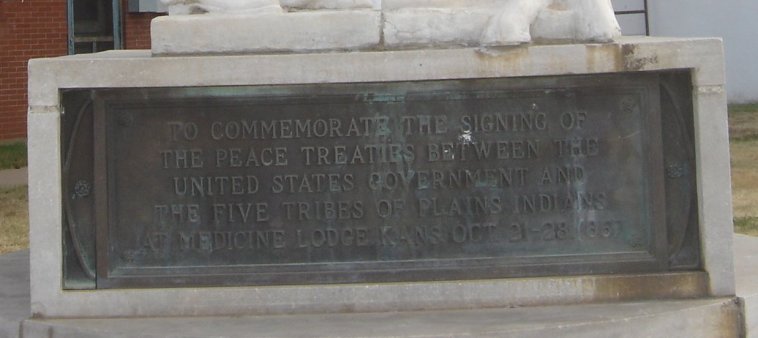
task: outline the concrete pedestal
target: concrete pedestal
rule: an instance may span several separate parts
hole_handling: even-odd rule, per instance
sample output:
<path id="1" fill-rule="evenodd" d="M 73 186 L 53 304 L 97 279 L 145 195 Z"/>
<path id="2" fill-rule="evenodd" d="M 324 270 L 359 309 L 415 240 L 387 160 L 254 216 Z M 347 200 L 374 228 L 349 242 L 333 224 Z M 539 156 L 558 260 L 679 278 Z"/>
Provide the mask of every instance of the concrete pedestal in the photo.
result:
<path id="1" fill-rule="evenodd" d="M 718 39 L 673 39 L 628 37 L 611 44 L 530 45 L 510 48 L 422 50 L 374 52 L 223 56 L 153 57 L 149 51 L 115 51 L 97 54 L 32 60 L 30 64 L 29 119 L 31 255 L 31 286 L 32 312 L 46 318 L 254 315 L 470 309 L 521 306 L 566 305 L 615 301 L 635 301 L 666 298 L 733 297 L 735 293 L 732 259 L 731 199 L 722 44 Z M 93 290 L 75 291 L 62 289 L 63 220 L 60 213 L 50 210 L 62 210 L 61 171 L 61 90 L 81 88 L 124 88 L 281 85 L 296 84 L 352 83 L 520 77 L 673 71 L 687 68 L 692 80 L 700 243 L 701 271 L 654 274 L 497 279 L 461 281 L 326 285 Z"/>

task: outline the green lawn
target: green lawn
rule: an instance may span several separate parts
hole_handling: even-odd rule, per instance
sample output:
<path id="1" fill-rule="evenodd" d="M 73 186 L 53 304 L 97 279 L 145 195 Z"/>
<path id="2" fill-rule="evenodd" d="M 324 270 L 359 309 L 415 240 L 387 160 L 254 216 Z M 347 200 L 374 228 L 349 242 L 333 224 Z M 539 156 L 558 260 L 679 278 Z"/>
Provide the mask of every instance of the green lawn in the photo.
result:
<path id="1" fill-rule="evenodd" d="M 27 166 L 27 148 L 25 143 L 18 142 L 20 143 L 15 143 L 0 145 L 0 170 L 4 169 L 21 168 Z"/>
<path id="2" fill-rule="evenodd" d="M 28 236 L 27 187 L 23 186 L 21 187 L 6 189 L 8 188 L 0 189 L 0 254 L 15 251 L 28 247 Z M 8 144 L 0 144 L 0 170 L 5 169 L 14 169 L 27 166 L 27 148 L 25 143 L 19 142 Z"/>
<path id="3" fill-rule="evenodd" d="M 734 221 L 735 231 L 739 233 L 758 236 L 758 103 L 748 105 L 733 105 L 729 107 L 730 140 L 734 213 Z"/>

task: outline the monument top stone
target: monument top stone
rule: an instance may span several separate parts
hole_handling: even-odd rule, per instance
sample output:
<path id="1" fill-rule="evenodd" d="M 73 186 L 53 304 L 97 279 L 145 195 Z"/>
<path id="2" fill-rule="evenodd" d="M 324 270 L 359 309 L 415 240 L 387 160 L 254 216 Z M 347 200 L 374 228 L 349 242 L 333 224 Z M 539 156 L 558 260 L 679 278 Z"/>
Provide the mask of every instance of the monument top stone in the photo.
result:
<path id="1" fill-rule="evenodd" d="M 169 7 L 170 16 L 156 19 L 153 23 L 153 53 L 158 55 L 175 54 L 210 54 L 331 51 L 338 50 L 377 50 L 437 47 L 475 46 L 501 46 L 535 42 L 610 42 L 621 35 L 610 0 L 477 0 L 473 1 L 443 0 L 260 0 L 251 1 L 230 0 L 163 0 Z"/>

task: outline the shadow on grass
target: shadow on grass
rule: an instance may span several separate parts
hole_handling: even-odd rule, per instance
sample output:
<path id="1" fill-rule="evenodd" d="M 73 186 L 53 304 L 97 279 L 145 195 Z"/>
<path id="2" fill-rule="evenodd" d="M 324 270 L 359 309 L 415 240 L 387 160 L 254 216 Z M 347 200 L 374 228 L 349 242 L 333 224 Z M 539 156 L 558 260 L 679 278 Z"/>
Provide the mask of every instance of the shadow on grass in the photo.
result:
<path id="1" fill-rule="evenodd" d="M 16 169 L 28 166 L 27 165 L 27 147 L 25 143 L 18 142 L 20 143 L 15 143 L 3 145 L 0 145 L 0 169 Z"/>
<path id="2" fill-rule="evenodd" d="M 742 234 L 754 236 L 758 236 L 758 217 L 749 216 L 747 217 L 739 217 L 734 219 L 734 226 L 735 232 Z"/>

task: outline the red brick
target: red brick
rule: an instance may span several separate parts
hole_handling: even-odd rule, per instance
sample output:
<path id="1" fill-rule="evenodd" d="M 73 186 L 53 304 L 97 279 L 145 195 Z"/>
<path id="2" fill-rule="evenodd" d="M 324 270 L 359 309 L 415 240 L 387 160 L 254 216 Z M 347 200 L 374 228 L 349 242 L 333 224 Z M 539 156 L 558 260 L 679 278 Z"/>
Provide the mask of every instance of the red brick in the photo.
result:
<path id="1" fill-rule="evenodd" d="M 58 56 L 67 54 L 66 28 L 66 0 L 13 0 L 11 1 L 0 1 L 0 139 L 22 138 L 26 136 L 26 114 L 27 106 L 26 97 L 27 69 L 26 64 L 29 58 Z"/>
<path id="2" fill-rule="evenodd" d="M 0 0 L 0 140 L 26 137 L 26 114 L 27 106 L 26 97 L 27 75 L 26 62 L 31 58 L 60 56 L 67 54 L 67 15 L 66 0 Z M 128 1 L 122 1 L 124 47 L 128 49 L 150 49 L 150 21 L 158 15 L 149 13 L 129 13 L 127 9 Z"/>

